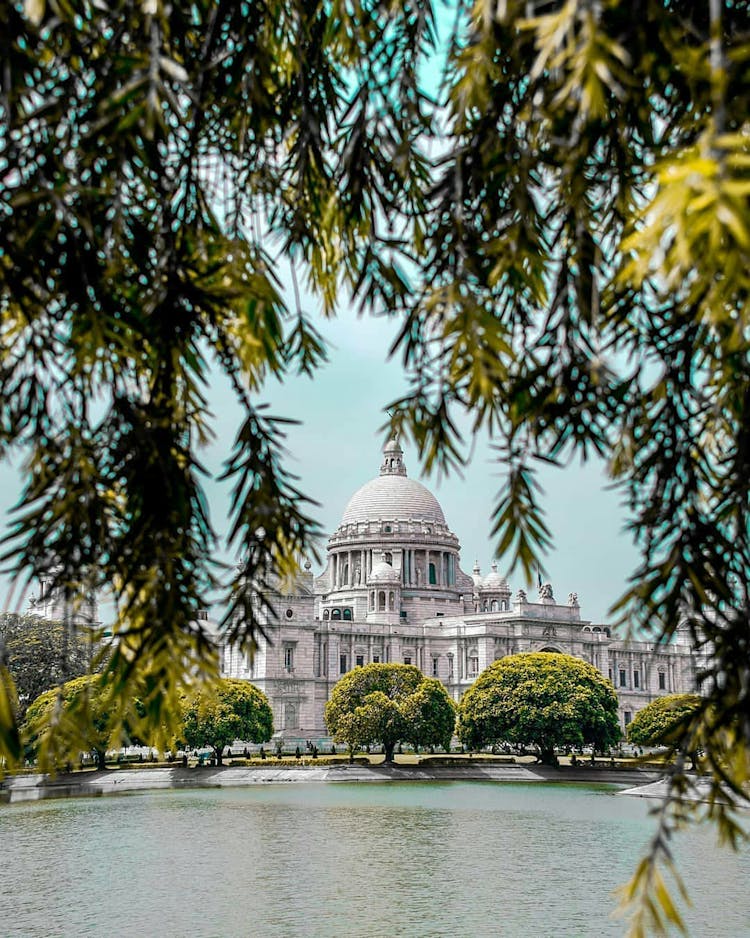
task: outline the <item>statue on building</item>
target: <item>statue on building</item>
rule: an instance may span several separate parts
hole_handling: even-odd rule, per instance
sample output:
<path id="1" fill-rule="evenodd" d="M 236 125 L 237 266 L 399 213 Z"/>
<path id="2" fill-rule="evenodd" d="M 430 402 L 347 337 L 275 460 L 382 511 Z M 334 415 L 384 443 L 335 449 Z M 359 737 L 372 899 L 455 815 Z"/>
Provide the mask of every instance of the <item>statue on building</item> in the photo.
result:
<path id="1" fill-rule="evenodd" d="M 361 565 L 358 561 L 355 566 L 355 583 L 360 586 L 361 583 Z"/>
<path id="2" fill-rule="evenodd" d="M 515 597 L 515 601 L 519 603 L 527 603 L 527 594 L 525 590 L 520 587 Z"/>
<path id="3" fill-rule="evenodd" d="M 577 593 L 571 592 L 568 597 L 568 606 L 579 607 L 578 597 Z"/>
<path id="4" fill-rule="evenodd" d="M 554 601 L 553 591 L 552 587 L 550 583 L 546 583 L 539 587 L 539 597 L 543 600 Z"/>

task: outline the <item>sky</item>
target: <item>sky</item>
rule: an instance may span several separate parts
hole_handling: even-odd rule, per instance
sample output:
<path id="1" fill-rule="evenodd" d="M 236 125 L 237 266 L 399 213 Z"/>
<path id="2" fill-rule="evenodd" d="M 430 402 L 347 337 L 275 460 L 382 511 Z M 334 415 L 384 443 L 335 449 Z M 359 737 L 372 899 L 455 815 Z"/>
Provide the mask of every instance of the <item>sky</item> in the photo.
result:
<path id="1" fill-rule="evenodd" d="M 378 474 L 385 435 L 378 431 L 388 419 L 384 407 L 407 388 L 399 360 L 387 360 L 396 325 L 383 318 L 364 318 L 345 310 L 339 319 L 316 323 L 330 345 L 330 360 L 313 379 L 304 377 L 268 385 L 266 398 L 273 414 L 300 419 L 301 424 L 288 429 L 289 466 L 299 478 L 299 488 L 319 504 L 313 511 L 327 536 L 337 528 L 347 503 L 357 489 Z M 608 622 L 607 610 L 625 589 L 627 578 L 635 568 L 638 556 L 624 527 L 627 517 L 619 493 L 610 490 L 603 463 L 575 463 L 561 470 L 545 467 L 540 476 L 545 492 L 543 500 L 555 544 L 543 564 L 558 601 L 566 602 L 569 592 L 577 592 L 583 617 Z M 487 439 L 478 440 L 472 459 L 461 475 L 441 479 L 423 476 L 415 449 L 404 446 L 408 476 L 421 480 L 440 500 L 448 525 L 458 536 L 461 547 L 461 568 L 470 573 L 476 559 L 487 574 L 496 554 L 491 536 L 491 512 L 504 479 Z M 239 417 L 220 387 L 213 387 L 211 397 L 214 412 L 221 415 L 217 423 L 217 441 L 206 455 L 207 464 L 217 471 L 228 454 Z M 221 511 L 226 511 L 226 493 L 217 485 L 210 485 L 211 502 Z M 512 589 L 528 588 L 518 570 L 508 578 Z M 499 557 L 498 569 L 506 575 L 509 562 Z M 529 597 L 536 596 L 536 583 Z"/>
<path id="2" fill-rule="evenodd" d="M 395 324 L 383 318 L 362 318 L 345 308 L 339 319 L 317 322 L 329 344 L 330 358 L 313 379 L 302 377 L 269 383 L 258 399 L 268 401 L 271 413 L 301 421 L 288 429 L 286 465 L 299 477 L 298 487 L 319 504 L 311 509 L 327 536 L 337 528 L 348 500 L 361 485 L 378 475 L 384 436 L 379 430 L 387 420 L 384 407 L 407 388 L 399 361 L 387 360 Z M 573 464 L 562 470 L 544 468 L 541 479 L 545 492 L 543 502 L 555 544 L 543 564 L 558 601 L 566 602 L 569 592 L 577 592 L 583 617 L 597 622 L 610 621 L 607 611 L 622 592 L 638 558 L 625 527 L 626 517 L 619 494 L 609 489 L 602 463 Z M 486 439 L 479 441 L 464 474 L 441 479 L 423 476 L 415 450 L 405 445 L 405 460 L 409 476 L 423 482 L 439 499 L 449 526 L 460 540 L 462 569 L 470 573 L 476 559 L 485 575 L 496 555 L 491 537 L 491 510 L 504 478 Z M 216 438 L 201 458 L 215 476 L 229 455 L 241 416 L 227 387 L 216 378 L 208 391 Z M 0 462 L 0 526 L 7 531 L 10 510 L 21 492 L 22 473 L 18 458 L 14 465 Z M 227 533 L 228 487 L 208 478 L 205 483 L 214 525 L 219 534 Z M 17 589 L 12 596 L 7 576 L 0 581 L 2 608 L 23 611 L 27 600 Z M 512 590 L 528 587 L 517 570 L 509 579 Z M 499 557 L 498 570 L 507 574 L 507 560 Z M 211 618 L 220 618 L 221 610 L 213 609 Z M 537 593 L 533 584 L 530 599 Z"/>

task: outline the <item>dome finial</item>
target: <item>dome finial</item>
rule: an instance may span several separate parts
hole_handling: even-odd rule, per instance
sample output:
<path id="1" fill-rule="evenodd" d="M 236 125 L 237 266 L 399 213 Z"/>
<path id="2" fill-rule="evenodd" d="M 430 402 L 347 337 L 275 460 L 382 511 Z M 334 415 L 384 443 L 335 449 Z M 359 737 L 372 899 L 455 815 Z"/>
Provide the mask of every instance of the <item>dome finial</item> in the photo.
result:
<path id="1" fill-rule="evenodd" d="M 383 448 L 383 457 L 380 469 L 380 476 L 393 475 L 406 476 L 406 470 L 403 458 L 403 452 L 398 441 L 398 434 L 396 430 Z"/>

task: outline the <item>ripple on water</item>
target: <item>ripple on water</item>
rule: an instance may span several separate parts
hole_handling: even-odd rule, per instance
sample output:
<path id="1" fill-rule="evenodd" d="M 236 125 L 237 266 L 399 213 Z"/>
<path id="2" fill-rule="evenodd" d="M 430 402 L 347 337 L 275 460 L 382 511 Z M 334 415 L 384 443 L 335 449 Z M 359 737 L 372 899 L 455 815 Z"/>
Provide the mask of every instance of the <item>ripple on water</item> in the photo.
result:
<path id="1" fill-rule="evenodd" d="M 154 792 L 109 799 L 54 801 L 1 808 L 0 833 L 5 863 L 0 892 L 4 936 L 8 938 L 89 935 L 225 938 L 232 936 L 267 938 L 350 936 L 472 936 L 596 938 L 623 935 L 623 923 L 610 920 L 612 890 L 628 876 L 651 831 L 647 802 L 613 796 L 612 789 L 461 782 L 266 786 L 250 789 Z M 750 859 L 715 850 L 707 831 L 698 831 L 679 849 L 696 907 L 690 916 L 695 938 L 739 938 L 750 933 L 750 900 L 746 891 Z"/>

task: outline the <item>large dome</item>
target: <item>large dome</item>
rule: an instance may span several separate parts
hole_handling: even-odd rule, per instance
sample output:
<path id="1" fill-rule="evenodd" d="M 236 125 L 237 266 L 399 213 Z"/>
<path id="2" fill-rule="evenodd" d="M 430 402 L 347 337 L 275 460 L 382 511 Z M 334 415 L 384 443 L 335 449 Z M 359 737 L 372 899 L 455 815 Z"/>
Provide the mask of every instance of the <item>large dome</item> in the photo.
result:
<path id="1" fill-rule="evenodd" d="M 445 518 L 439 503 L 433 494 L 422 484 L 404 475 L 396 474 L 385 474 L 371 480 L 359 489 L 352 497 L 345 508 L 341 523 L 343 525 L 382 520 L 394 521 L 399 520 L 422 520 L 445 525 Z"/>

